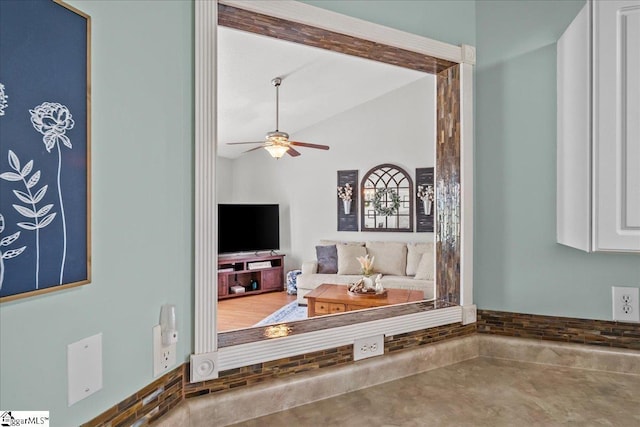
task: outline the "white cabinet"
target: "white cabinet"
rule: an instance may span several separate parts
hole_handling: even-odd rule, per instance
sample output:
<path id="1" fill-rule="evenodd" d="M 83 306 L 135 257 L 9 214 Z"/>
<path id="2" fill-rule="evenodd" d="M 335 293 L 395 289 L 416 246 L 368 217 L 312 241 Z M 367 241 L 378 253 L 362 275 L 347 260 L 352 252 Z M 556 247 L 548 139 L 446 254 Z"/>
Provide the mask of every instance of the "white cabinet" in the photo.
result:
<path id="1" fill-rule="evenodd" d="M 587 3 L 559 40 L 557 50 L 557 242 L 586 251 L 640 252 L 640 0 L 594 0 Z"/>

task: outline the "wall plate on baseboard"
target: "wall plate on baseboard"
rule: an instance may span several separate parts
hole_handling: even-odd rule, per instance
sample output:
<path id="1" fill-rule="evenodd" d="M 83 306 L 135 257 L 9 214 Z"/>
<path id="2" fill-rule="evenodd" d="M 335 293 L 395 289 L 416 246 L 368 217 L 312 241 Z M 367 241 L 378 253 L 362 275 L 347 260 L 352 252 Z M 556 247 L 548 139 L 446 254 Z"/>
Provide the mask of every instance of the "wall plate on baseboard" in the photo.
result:
<path id="1" fill-rule="evenodd" d="M 380 334 L 380 335 L 371 336 L 369 337 L 356 339 L 354 342 L 354 361 L 366 358 L 383 355 L 384 353 L 384 335 Z"/>

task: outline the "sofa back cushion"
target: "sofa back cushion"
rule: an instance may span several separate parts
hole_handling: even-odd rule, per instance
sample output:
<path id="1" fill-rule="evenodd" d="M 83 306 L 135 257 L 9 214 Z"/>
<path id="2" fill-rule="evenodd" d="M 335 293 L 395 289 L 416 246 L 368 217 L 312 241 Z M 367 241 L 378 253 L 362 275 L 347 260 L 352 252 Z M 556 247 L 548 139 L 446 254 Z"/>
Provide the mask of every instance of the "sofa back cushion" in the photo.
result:
<path id="1" fill-rule="evenodd" d="M 365 242 L 357 241 L 346 241 L 326 240 L 320 240 L 319 244 L 324 246 L 333 245 L 341 245 L 339 244 L 346 245 L 365 246 Z"/>
<path id="2" fill-rule="evenodd" d="M 338 272 L 338 261 L 337 250 L 336 245 L 327 245 L 323 246 L 316 246 L 317 264 L 317 273 L 322 274 L 334 274 Z"/>
<path id="3" fill-rule="evenodd" d="M 373 270 L 377 273 L 401 276 L 406 275 L 407 249 L 406 244 L 401 242 L 374 242 L 368 241 L 366 244 L 366 250 L 370 257 L 375 257 L 373 264 Z"/>
<path id="4" fill-rule="evenodd" d="M 338 261 L 338 268 L 337 273 L 341 275 L 350 275 L 361 274 L 361 266 L 356 257 L 365 256 L 367 252 L 366 247 L 357 245 L 338 244 L 336 245 Z"/>
<path id="5" fill-rule="evenodd" d="M 414 279 L 419 280 L 429 280 L 433 281 L 434 279 L 435 272 L 434 257 L 433 253 L 425 252 L 422 256 L 415 275 Z"/>
<path id="6" fill-rule="evenodd" d="M 406 275 L 409 276 L 414 276 L 417 270 L 423 254 L 425 253 L 429 253 L 433 254 L 433 242 L 429 242 L 425 243 L 407 243 L 407 252 Z"/>

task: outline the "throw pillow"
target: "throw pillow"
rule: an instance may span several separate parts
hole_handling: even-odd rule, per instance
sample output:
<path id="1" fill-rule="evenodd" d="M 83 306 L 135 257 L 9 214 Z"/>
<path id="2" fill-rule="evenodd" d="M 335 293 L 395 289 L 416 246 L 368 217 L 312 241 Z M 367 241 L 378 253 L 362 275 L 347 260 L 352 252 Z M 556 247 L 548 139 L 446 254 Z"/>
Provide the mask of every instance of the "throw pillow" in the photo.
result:
<path id="1" fill-rule="evenodd" d="M 399 242 L 367 242 L 366 245 L 367 252 L 370 257 L 375 257 L 373 264 L 373 268 L 376 273 L 386 274 L 400 276 L 404 276 L 406 271 L 407 249 L 405 243 Z"/>
<path id="2" fill-rule="evenodd" d="M 407 243 L 407 255 L 406 276 L 414 276 L 416 273 L 419 264 L 423 254 L 425 253 L 429 253 L 433 254 L 433 245 L 432 241 L 427 243 Z"/>
<path id="3" fill-rule="evenodd" d="M 433 281 L 434 279 L 435 270 L 433 253 L 426 252 L 422 256 L 419 264 L 418 265 L 414 279 L 419 280 L 429 280 Z"/>
<path id="4" fill-rule="evenodd" d="M 366 248 L 362 246 L 341 244 L 337 245 L 336 244 L 338 260 L 338 274 L 345 275 L 354 275 L 361 274 L 361 268 L 357 257 L 364 256 L 367 254 Z"/>
<path id="5" fill-rule="evenodd" d="M 316 246 L 317 262 L 317 273 L 322 274 L 334 274 L 338 272 L 338 257 L 337 252 L 336 245 L 330 245 L 326 246 Z"/>

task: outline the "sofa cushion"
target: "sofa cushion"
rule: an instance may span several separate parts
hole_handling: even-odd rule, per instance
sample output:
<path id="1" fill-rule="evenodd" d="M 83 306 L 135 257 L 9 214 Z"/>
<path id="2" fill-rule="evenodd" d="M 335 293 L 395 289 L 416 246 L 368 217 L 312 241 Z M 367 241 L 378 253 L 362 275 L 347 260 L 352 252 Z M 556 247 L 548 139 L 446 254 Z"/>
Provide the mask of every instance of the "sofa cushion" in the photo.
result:
<path id="1" fill-rule="evenodd" d="M 434 260 L 433 253 L 425 252 L 422 256 L 419 265 L 418 265 L 414 279 L 419 280 L 434 280 Z"/>
<path id="2" fill-rule="evenodd" d="M 356 245 L 336 244 L 338 260 L 338 274 L 342 275 L 357 274 L 361 274 L 361 267 L 357 257 L 366 255 L 367 251 L 365 247 Z"/>
<path id="3" fill-rule="evenodd" d="M 338 244 L 346 245 L 365 246 L 365 242 L 357 241 L 346 241 L 326 240 L 320 240 L 320 245 L 325 245 L 323 246 L 330 245 L 340 245 Z"/>
<path id="4" fill-rule="evenodd" d="M 395 275 L 405 275 L 406 271 L 407 249 L 406 244 L 401 242 L 369 242 L 366 243 L 366 248 L 367 252 L 370 256 L 375 257 L 373 268 L 376 273 Z"/>
<path id="5" fill-rule="evenodd" d="M 328 245 L 326 246 L 316 246 L 317 266 L 317 273 L 324 274 L 334 274 L 338 272 L 338 259 L 336 245 Z"/>
<path id="6" fill-rule="evenodd" d="M 425 243 L 407 243 L 407 253 L 406 276 L 414 276 L 416 273 L 419 264 L 423 254 L 427 252 L 433 253 L 433 242 L 429 242 Z"/>

